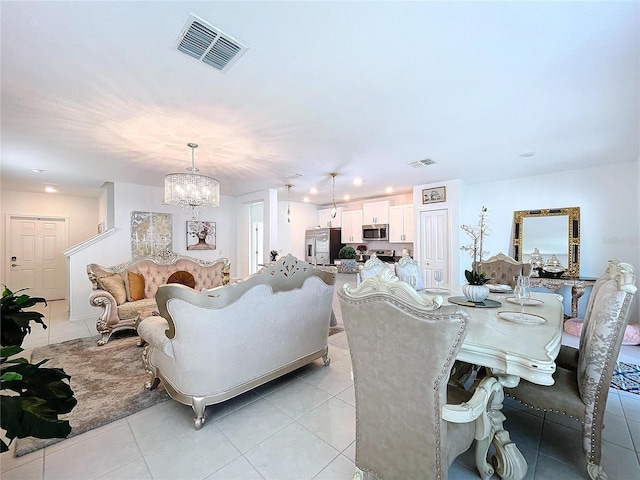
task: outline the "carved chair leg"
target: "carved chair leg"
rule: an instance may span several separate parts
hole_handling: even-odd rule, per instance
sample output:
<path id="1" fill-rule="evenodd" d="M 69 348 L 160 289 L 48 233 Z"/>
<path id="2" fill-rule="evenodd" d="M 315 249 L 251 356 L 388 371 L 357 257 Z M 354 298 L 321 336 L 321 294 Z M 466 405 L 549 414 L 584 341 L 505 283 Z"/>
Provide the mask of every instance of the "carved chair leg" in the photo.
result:
<path id="1" fill-rule="evenodd" d="M 204 424 L 205 416 L 205 408 L 206 406 L 205 401 L 205 397 L 192 397 L 192 407 L 195 413 L 194 424 L 196 430 L 200 430 Z"/>
<path id="2" fill-rule="evenodd" d="M 325 366 L 329 366 L 331 361 L 328 355 L 328 352 L 322 356 L 322 359 Z"/>
<path id="3" fill-rule="evenodd" d="M 157 388 L 160 382 L 160 379 L 156 377 L 154 377 L 145 383 L 145 389 L 149 390 L 153 390 Z"/>
<path id="4" fill-rule="evenodd" d="M 373 476 L 367 473 L 356 467 L 356 473 L 355 471 L 353 478 L 352 476 L 352 480 L 375 480 Z"/>
<path id="5" fill-rule="evenodd" d="M 111 335 L 111 331 L 109 330 L 105 321 L 101 321 L 99 318 L 96 325 L 97 332 L 102 336 L 98 341 L 98 346 L 102 346 L 107 343 Z"/>
<path id="6" fill-rule="evenodd" d="M 587 471 L 589 476 L 591 480 L 608 480 L 608 477 L 601 466 L 596 464 L 592 463 L 587 459 Z"/>
<path id="7" fill-rule="evenodd" d="M 145 384 L 145 388 L 148 390 L 152 390 L 156 388 L 160 384 L 160 380 L 155 374 L 154 370 L 149 363 L 149 357 L 151 353 L 152 345 L 148 344 L 144 349 L 142 353 L 143 366 L 144 366 L 146 372 L 149 376 L 149 380 Z"/>

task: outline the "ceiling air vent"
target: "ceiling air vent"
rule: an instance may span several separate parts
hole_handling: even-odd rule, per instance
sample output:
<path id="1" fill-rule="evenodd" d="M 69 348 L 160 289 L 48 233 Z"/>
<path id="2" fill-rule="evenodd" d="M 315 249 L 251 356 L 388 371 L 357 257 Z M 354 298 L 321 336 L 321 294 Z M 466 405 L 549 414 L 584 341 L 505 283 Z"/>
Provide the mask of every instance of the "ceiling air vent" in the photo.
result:
<path id="1" fill-rule="evenodd" d="M 415 168 L 419 168 L 437 163 L 437 162 L 429 158 L 427 158 L 427 159 L 415 161 L 408 162 L 408 166 L 409 165 Z"/>
<path id="2" fill-rule="evenodd" d="M 249 48 L 218 29 L 205 22 L 201 19 L 193 15 L 189 15 L 179 34 L 174 44 L 174 48 L 225 73 L 240 57 Z"/>

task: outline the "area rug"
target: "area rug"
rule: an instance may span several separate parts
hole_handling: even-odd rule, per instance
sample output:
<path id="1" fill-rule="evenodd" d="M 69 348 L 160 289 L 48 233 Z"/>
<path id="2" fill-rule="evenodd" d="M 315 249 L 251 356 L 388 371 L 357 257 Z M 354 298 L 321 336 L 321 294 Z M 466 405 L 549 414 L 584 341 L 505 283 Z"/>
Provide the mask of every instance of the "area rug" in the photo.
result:
<path id="1" fill-rule="evenodd" d="M 626 391 L 640 395 L 640 365 L 629 364 L 621 362 L 617 362 L 613 374 L 611 384 L 612 387 L 617 389 Z"/>
<path id="2" fill-rule="evenodd" d="M 143 348 L 136 346 L 138 335 L 115 336 L 104 346 L 97 346 L 100 335 L 92 337 L 77 339 L 34 349 L 31 362 L 36 363 L 44 358 L 50 360 L 43 366 L 63 368 L 65 372 L 71 376 L 70 384 L 78 403 L 70 413 L 59 418 L 69 420 L 72 428 L 69 438 L 127 416 L 168 399 L 168 395 L 161 384 L 157 389 L 150 391 L 145 389 L 144 385 L 148 378 L 143 366 L 142 357 Z M 23 439 L 16 439 L 15 455 L 20 456 L 64 440 L 62 439 L 49 439 L 45 440 L 28 437 Z"/>

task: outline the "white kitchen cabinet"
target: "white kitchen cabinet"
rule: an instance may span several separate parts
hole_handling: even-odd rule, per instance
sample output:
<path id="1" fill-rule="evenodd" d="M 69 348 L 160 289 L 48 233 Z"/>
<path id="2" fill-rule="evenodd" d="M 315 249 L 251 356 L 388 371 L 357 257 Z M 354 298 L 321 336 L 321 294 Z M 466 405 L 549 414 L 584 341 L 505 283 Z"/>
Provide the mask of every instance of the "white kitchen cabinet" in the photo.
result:
<path id="1" fill-rule="evenodd" d="M 363 204 L 363 224 L 368 225 L 372 225 L 389 224 L 389 203 L 388 199 L 383 201 L 378 201 Z"/>
<path id="2" fill-rule="evenodd" d="M 361 243 L 363 240 L 362 236 L 363 214 L 363 210 L 355 210 L 351 211 L 343 211 L 342 216 L 341 239 L 342 243 Z"/>
<path id="3" fill-rule="evenodd" d="M 398 205 L 389 207 L 389 242 L 402 243 L 410 243 L 414 242 L 414 228 L 413 210 L 414 212 L 413 204 L 407 204 L 405 205 Z"/>
<path id="4" fill-rule="evenodd" d="M 336 217 L 332 219 L 330 215 L 331 208 L 318 210 L 318 225 L 322 227 L 329 227 L 338 228 L 342 226 L 342 207 L 338 207 Z"/>

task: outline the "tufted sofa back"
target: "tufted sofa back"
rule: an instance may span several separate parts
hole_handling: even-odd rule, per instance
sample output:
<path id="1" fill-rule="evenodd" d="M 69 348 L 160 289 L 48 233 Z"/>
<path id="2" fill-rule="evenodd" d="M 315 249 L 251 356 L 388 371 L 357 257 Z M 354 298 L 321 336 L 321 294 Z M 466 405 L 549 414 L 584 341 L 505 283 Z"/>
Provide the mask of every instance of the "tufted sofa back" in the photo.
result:
<path id="1" fill-rule="evenodd" d="M 89 264 L 86 268 L 94 290 L 99 289 L 97 282 L 98 278 L 116 273 L 120 274 L 126 282 L 127 271 L 143 275 L 145 282 L 145 298 L 154 298 L 159 286 L 167 283 L 169 276 L 178 271 L 185 271 L 193 275 L 195 282 L 195 290 L 208 289 L 227 284 L 229 280 L 230 263 L 227 258 L 221 258 L 213 262 L 208 262 L 193 258 L 173 254 L 170 258 L 142 258 L 111 267 L 105 267 L 95 264 Z"/>

